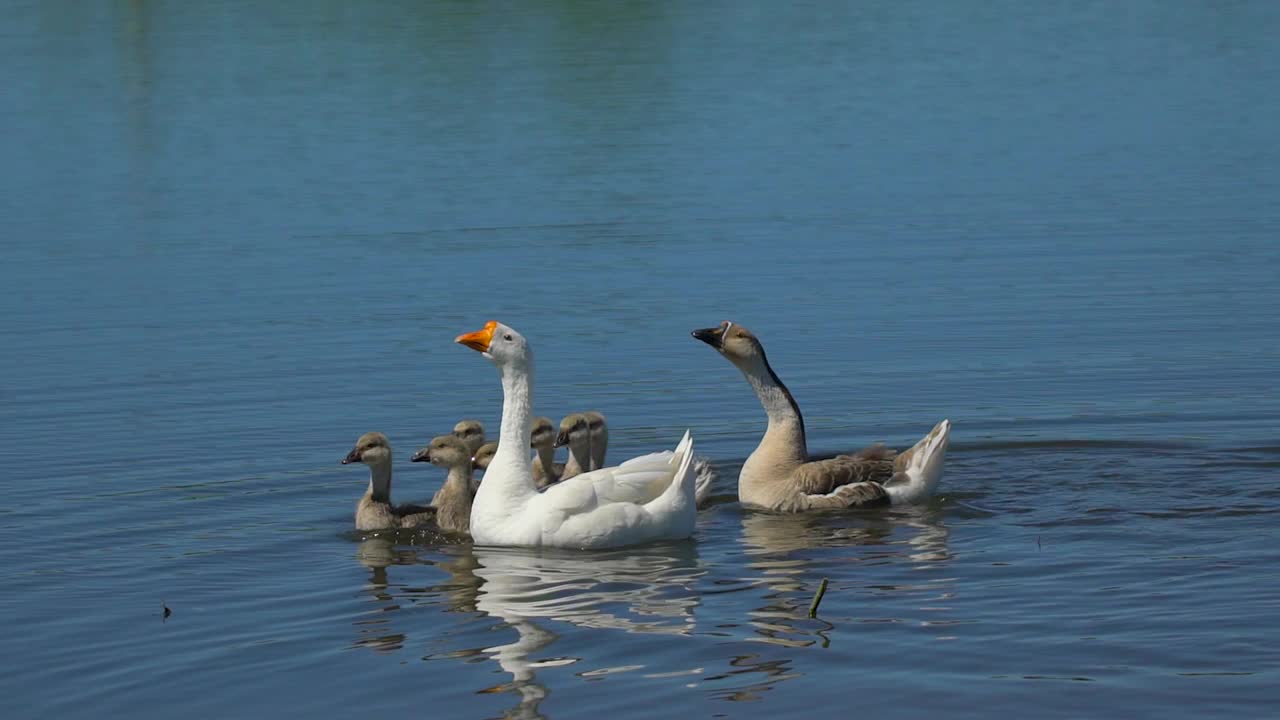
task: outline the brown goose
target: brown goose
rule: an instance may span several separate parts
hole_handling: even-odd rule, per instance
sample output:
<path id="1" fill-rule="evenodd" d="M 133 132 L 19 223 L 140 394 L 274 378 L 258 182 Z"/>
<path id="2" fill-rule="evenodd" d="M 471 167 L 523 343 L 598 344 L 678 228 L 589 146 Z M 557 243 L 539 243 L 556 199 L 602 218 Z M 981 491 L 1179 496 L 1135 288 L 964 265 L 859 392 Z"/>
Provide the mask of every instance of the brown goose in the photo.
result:
<path id="1" fill-rule="evenodd" d="M 468 533 L 471 509 L 475 491 L 472 487 L 472 462 L 471 453 L 463 440 L 451 434 L 434 437 L 428 446 L 417 451 L 412 457 L 412 462 L 428 462 L 448 470 L 445 482 L 432 499 L 437 526 L 442 530 L 459 533 Z"/>
<path id="2" fill-rule="evenodd" d="M 431 509 L 412 505 L 396 506 L 391 505 L 392 458 L 390 445 L 385 435 L 376 432 L 362 434 L 349 454 L 342 460 L 340 464 L 362 463 L 370 467 L 370 480 L 368 489 L 357 505 L 355 516 L 356 529 L 362 531 L 417 527 L 429 522 L 435 514 Z"/>
<path id="3" fill-rule="evenodd" d="M 852 455 L 843 455 L 827 460 L 809 461 L 803 418 L 793 396 L 771 368 L 760 341 L 744 327 L 725 320 L 719 327 L 694 330 L 692 336 L 716 349 L 744 374 L 768 415 L 767 431 L 740 471 L 738 487 L 740 501 L 747 505 L 787 512 L 825 508 L 870 506 L 917 502 L 929 497 L 940 479 L 949 438 L 950 422 L 945 419 L 911 449 L 898 455 L 882 446 L 873 446 Z"/>

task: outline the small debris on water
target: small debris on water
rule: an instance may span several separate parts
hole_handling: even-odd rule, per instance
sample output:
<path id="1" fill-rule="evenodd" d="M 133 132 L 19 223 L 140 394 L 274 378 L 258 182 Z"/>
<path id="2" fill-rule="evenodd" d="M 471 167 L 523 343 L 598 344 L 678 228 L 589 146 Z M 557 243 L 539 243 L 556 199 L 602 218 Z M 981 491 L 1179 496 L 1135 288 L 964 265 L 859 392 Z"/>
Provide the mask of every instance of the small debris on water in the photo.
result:
<path id="1" fill-rule="evenodd" d="M 824 577 L 822 580 L 810 606 L 808 614 L 809 618 L 815 618 L 819 604 L 820 604 L 826 591 L 828 584 L 828 579 Z"/>

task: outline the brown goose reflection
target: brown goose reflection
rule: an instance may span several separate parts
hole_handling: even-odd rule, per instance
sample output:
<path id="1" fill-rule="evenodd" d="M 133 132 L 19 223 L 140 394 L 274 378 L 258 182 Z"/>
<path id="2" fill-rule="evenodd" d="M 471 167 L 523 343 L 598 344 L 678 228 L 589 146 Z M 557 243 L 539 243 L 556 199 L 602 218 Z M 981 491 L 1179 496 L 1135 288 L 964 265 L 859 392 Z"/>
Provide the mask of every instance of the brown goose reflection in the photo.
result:
<path id="1" fill-rule="evenodd" d="M 822 617 L 808 619 L 808 609 L 819 580 L 826 576 L 832 579 L 832 591 L 859 580 L 859 565 L 881 565 L 905 561 L 917 568 L 951 560 L 946 544 L 950 532 L 942 521 L 942 511 L 922 506 L 902 510 L 861 515 L 773 514 L 769 512 L 750 512 L 742 517 L 742 544 L 747 567 L 756 570 L 749 582 L 764 588 L 761 605 L 751 612 L 749 622 L 755 633 L 754 641 L 789 647 L 827 646 L 833 625 Z M 762 685 L 771 685 L 795 675 L 773 671 Z M 764 658 L 742 659 L 748 665 L 768 666 Z M 892 585 L 878 585 L 877 589 L 892 591 Z M 863 582 L 874 583 L 871 574 Z M 815 566 L 821 560 L 827 569 Z"/>
<path id="2" fill-rule="evenodd" d="M 507 716 L 521 718 L 542 718 L 539 708 L 549 691 L 535 679 L 537 668 L 577 664 L 582 658 L 533 655 L 552 648 L 558 636 L 550 629 L 552 620 L 605 632 L 650 633 L 688 635 L 695 629 L 694 611 L 700 600 L 694 584 L 705 573 L 690 542 L 662 546 L 593 553 L 517 548 L 475 548 L 476 575 L 483 581 L 475 602 L 478 610 L 503 621 L 519 635 L 514 642 L 485 649 L 512 678 L 512 682 L 489 688 L 485 692 L 516 692 L 521 699 Z"/>
<path id="3" fill-rule="evenodd" d="M 731 685 L 715 692 L 718 698 L 731 701 L 756 700 L 779 683 L 804 674 L 792 666 L 793 658 L 767 646 L 794 648 L 830 644 L 831 631 L 836 630 L 832 614 L 821 612 L 815 620 L 806 615 L 818 582 L 826 575 L 833 585 L 822 608 L 830 609 L 833 592 L 862 592 L 859 582 L 872 586 L 878 574 L 871 568 L 905 562 L 914 570 L 947 563 L 951 557 L 947 545 L 949 532 L 942 518 L 942 511 L 935 507 L 916 507 L 883 512 L 848 514 L 780 514 L 748 511 L 742 515 L 742 533 L 739 539 L 748 571 L 744 581 L 753 585 L 760 604 L 748 612 L 748 623 L 754 635 L 746 639 L 762 644 L 759 652 L 736 655 L 727 668 L 706 678 L 706 682 Z M 875 585 L 877 591 L 900 589 L 890 585 Z M 867 613 L 875 615 L 875 603 L 867 603 Z"/>
<path id="4" fill-rule="evenodd" d="M 818 581 L 833 572 L 816 568 L 813 555 L 824 555 L 827 563 L 835 562 L 843 564 L 886 563 L 904 560 L 919 568 L 951 559 L 947 544 L 949 534 L 940 510 L 928 508 L 905 508 L 899 511 L 869 513 L 864 515 L 834 514 L 782 514 L 755 512 L 744 514 L 741 541 L 748 566 L 756 570 L 754 582 L 770 590 L 764 597 L 769 602 L 753 613 L 753 622 L 762 640 L 793 646 L 806 646 L 825 640 L 821 636 L 814 638 L 809 630 L 814 622 L 807 619 L 807 609 Z M 826 549 L 842 549 L 837 558 Z"/>

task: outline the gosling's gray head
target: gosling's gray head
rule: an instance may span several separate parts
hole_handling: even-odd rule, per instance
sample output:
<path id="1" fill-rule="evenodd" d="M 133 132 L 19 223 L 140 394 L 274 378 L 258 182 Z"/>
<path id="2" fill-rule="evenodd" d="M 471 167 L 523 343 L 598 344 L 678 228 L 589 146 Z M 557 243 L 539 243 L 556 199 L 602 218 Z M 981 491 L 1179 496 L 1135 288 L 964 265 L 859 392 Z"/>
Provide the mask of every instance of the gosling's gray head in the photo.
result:
<path id="1" fill-rule="evenodd" d="M 438 436 L 432 439 L 428 446 L 417 451 L 411 458 L 412 462 L 427 462 L 440 467 L 451 468 L 471 462 L 471 452 L 463 440 L 451 434 Z"/>
<path id="2" fill-rule="evenodd" d="M 483 425 L 479 420 L 473 419 L 465 419 L 458 422 L 453 429 L 452 434 L 462 440 L 473 454 L 485 441 L 485 433 Z"/>
<path id="3" fill-rule="evenodd" d="M 540 416 L 533 419 L 531 433 L 531 448 L 548 447 L 553 447 L 556 440 L 556 430 L 550 418 Z"/>
<path id="4" fill-rule="evenodd" d="M 555 447 L 562 447 L 567 445 L 575 447 L 583 447 L 590 441 L 589 421 L 583 413 L 573 413 L 562 419 L 555 442 Z"/>
<path id="5" fill-rule="evenodd" d="M 474 468 L 482 471 L 487 469 L 497 450 L 498 446 L 498 442 L 488 442 L 477 449 L 472 459 Z"/>
<path id="6" fill-rule="evenodd" d="M 369 432 L 360 436 L 352 450 L 341 460 L 341 464 L 361 463 L 372 465 L 387 463 L 391 462 L 391 450 L 388 439 L 380 432 Z"/>

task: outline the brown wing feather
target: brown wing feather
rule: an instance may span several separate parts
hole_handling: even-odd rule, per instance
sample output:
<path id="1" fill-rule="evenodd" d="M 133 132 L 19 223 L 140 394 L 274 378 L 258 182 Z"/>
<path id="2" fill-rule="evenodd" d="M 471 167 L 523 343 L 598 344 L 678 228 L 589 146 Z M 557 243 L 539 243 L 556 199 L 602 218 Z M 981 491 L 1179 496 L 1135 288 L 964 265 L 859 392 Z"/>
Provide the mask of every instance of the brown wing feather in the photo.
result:
<path id="1" fill-rule="evenodd" d="M 434 520 L 436 516 L 436 508 L 428 506 L 421 506 L 410 504 L 406 504 L 395 507 L 392 511 L 397 518 L 401 527 L 410 528 L 425 524 Z"/>
<path id="2" fill-rule="evenodd" d="M 825 494 L 842 485 L 863 482 L 884 482 L 893 475 L 894 465 L 892 459 L 872 458 L 865 458 L 857 456 L 841 456 L 831 459 L 807 463 L 797 468 L 791 476 L 801 492 L 807 494 Z"/>
<path id="3" fill-rule="evenodd" d="M 842 455 L 838 457 L 851 457 L 864 460 L 875 460 L 892 461 L 897 454 L 896 450 L 887 447 L 881 443 L 876 443 L 850 455 Z"/>
<path id="4" fill-rule="evenodd" d="M 890 499 L 884 487 L 874 482 L 856 482 L 839 486 L 830 493 L 826 494 L 813 494 L 805 496 L 808 509 L 833 508 L 868 507 L 884 506 L 890 504 Z"/>

